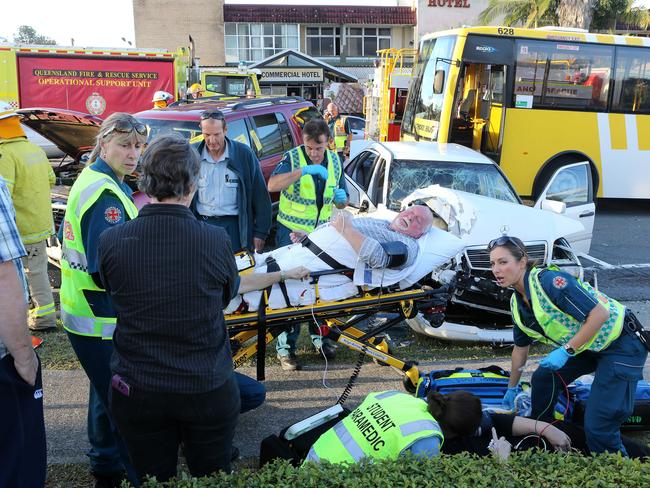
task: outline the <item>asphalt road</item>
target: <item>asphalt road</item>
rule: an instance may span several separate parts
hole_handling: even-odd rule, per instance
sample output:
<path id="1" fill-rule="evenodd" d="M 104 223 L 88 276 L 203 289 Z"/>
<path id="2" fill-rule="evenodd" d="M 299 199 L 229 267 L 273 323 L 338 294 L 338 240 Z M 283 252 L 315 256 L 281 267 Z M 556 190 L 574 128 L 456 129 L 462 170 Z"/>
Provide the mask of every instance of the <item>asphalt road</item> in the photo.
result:
<path id="1" fill-rule="evenodd" d="M 644 268 L 631 269 L 597 270 L 597 277 L 599 288 L 609 295 L 622 300 L 650 300 L 650 201 L 626 200 L 615 200 L 617 201 L 598 202 L 590 255 L 610 264 L 617 265 L 646 264 Z M 585 266 L 592 265 L 584 261 Z"/>

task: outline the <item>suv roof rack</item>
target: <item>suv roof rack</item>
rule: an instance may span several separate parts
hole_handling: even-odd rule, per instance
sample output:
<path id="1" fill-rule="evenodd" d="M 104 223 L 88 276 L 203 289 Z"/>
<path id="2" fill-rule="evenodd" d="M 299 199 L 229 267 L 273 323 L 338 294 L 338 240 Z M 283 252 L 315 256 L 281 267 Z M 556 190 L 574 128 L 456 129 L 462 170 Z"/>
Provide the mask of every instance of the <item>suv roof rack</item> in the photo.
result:
<path id="1" fill-rule="evenodd" d="M 240 110 L 246 108 L 255 107 L 259 107 L 271 105 L 276 105 L 289 103 L 296 102 L 305 102 L 304 98 L 297 96 L 280 96 L 282 97 L 262 98 L 255 98 L 235 103 L 231 108 L 233 110 Z"/>
<path id="2" fill-rule="evenodd" d="M 180 106 L 190 104 L 207 102 L 212 101 L 232 101 L 245 97 L 240 97 L 233 95 L 215 95 L 208 97 L 202 97 L 195 99 L 184 99 L 178 100 L 168 105 L 168 107 Z"/>

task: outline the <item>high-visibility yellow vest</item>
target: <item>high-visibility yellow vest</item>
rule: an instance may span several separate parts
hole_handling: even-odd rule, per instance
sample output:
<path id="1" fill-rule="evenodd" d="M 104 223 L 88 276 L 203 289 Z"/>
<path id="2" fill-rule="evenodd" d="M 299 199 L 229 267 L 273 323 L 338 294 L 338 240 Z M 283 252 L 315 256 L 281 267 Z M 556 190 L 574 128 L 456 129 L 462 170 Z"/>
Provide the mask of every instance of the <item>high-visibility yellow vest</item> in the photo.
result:
<path id="1" fill-rule="evenodd" d="M 438 437 L 441 447 L 444 437 L 438 423 L 427 411 L 427 403 L 408 394 L 395 391 L 387 391 L 368 395 L 361 405 L 354 410 L 343 420 L 330 429 L 318 439 L 309 452 L 306 461 L 327 461 L 331 463 L 355 463 L 366 457 L 377 459 L 396 459 L 408 448 L 419 440 L 431 437 Z"/>
<path id="2" fill-rule="evenodd" d="M 531 306 L 536 319 L 545 335 L 527 327 L 523 322 L 519 313 L 517 293 L 513 293 L 511 300 L 511 310 L 515 324 L 527 335 L 541 342 L 552 345 L 565 344 L 576 334 L 583 324 L 561 310 L 551 301 L 540 283 L 539 274 L 544 270 L 540 268 L 534 268 L 530 271 L 528 281 L 531 294 Z M 595 336 L 576 351 L 578 353 L 585 350 L 600 351 L 609 346 L 621 333 L 624 321 L 625 307 L 615 300 L 592 288 L 589 284 L 578 280 L 583 289 L 594 298 L 609 311 L 609 317 Z M 549 269 L 558 269 L 556 266 Z"/>
<path id="3" fill-rule="evenodd" d="M 105 291 L 96 285 L 88 271 L 88 264 L 81 232 L 81 223 L 83 215 L 98 199 L 105 190 L 110 190 L 122 203 L 129 219 L 137 217 L 137 209 L 131 200 L 110 176 L 87 167 L 81 173 L 72 187 L 69 196 L 63 226 L 63 234 L 61 268 L 62 282 L 60 292 L 61 311 L 63 326 L 67 331 L 80 335 L 111 339 L 115 328 L 116 318 L 95 316 L 84 295 L 84 290 L 95 291 Z"/>
<path id="4" fill-rule="evenodd" d="M 332 136 L 333 138 L 333 144 L 331 143 L 328 145 L 330 150 L 342 151 L 344 149 L 347 138 L 347 135 L 345 131 L 345 119 L 339 115 L 334 123 Z"/>
<path id="5" fill-rule="evenodd" d="M 12 198 L 13 204 L 16 211 L 16 222 L 23 244 L 32 244 L 45 240 L 54 233 L 54 226 L 52 213 L 50 188 L 55 184 L 55 176 L 46 155 L 42 149 L 29 141 L 23 136 L 10 139 L 0 139 L 0 173 L 4 178 Z"/>
<path id="6" fill-rule="evenodd" d="M 334 191 L 337 187 L 342 173 L 342 167 L 339 157 L 335 152 L 326 150 L 328 176 L 323 195 L 323 204 L 319 213 L 316 197 L 316 189 L 314 178 L 310 175 L 305 175 L 281 192 L 277 220 L 291 230 L 299 230 L 310 232 L 323 222 L 328 222 L 331 216 L 333 196 Z M 291 172 L 308 165 L 301 146 L 288 151 L 291 164 Z"/>

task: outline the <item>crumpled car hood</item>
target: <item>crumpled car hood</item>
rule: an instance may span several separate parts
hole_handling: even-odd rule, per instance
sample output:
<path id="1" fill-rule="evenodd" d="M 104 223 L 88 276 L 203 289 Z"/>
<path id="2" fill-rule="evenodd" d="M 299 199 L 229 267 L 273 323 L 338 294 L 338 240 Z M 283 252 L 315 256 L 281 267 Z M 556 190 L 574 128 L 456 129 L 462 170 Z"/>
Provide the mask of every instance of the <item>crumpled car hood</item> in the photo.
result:
<path id="1" fill-rule="evenodd" d="M 450 231 L 463 239 L 467 246 L 485 245 L 491 240 L 505 234 L 518 237 L 524 241 L 547 241 L 550 245 L 558 238 L 567 236 L 583 229 L 582 224 L 567 217 L 543 210 L 456 190 L 451 190 L 434 185 L 414 192 L 404 202 L 415 200 L 424 201 L 446 221 Z M 439 213 L 443 201 L 445 209 L 451 211 Z M 455 206 L 451 196 L 457 196 L 458 202 Z M 467 222 L 471 224 L 467 231 Z M 430 200 L 427 202 L 427 194 Z"/>

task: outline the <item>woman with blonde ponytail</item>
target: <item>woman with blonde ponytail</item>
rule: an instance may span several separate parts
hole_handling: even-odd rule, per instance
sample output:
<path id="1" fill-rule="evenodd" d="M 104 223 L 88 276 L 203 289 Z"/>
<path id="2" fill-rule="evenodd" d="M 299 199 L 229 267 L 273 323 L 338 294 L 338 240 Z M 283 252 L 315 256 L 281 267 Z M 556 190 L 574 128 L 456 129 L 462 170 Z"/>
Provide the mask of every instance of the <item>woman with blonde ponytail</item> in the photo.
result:
<path id="1" fill-rule="evenodd" d="M 91 447 L 89 454 L 91 471 L 100 486 L 119 486 L 125 472 L 132 483 L 138 482 L 127 452 L 107 412 L 109 387 L 111 379 L 109 363 L 113 350 L 112 337 L 116 322 L 116 314 L 109 296 L 99 278 L 98 247 L 99 236 L 105 230 L 135 218 L 137 211 L 131 197 L 131 190 L 123 179 L 136 169 L 147 135 L 146 126 L 127 113 L 114 113 L 103 121 L 97 136 L 97 143 L 90 156 L 89 165 L 81 172 L 70 191 L 65 217 L 61 225 L 59 237 L 62 243 L 61 275 L 62 281 L 60 292 L 61 318 L 71 344 L 91 383 L 88 410 L 88 436 Z"/>

